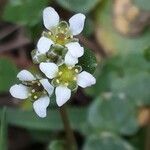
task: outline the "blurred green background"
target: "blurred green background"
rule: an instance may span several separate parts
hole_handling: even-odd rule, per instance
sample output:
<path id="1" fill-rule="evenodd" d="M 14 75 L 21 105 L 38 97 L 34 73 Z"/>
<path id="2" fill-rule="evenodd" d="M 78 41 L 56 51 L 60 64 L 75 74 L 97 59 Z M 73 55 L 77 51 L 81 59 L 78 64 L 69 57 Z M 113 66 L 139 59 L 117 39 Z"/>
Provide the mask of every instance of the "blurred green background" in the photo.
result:
<path id="1" fill-rule="evenodd" d="M 31 104 L 26 102 L 21 102 L 11 97 L 8 91 L 11 85 L 17 82 L 16 77 L 17 72 L 24 68 L 31 68 L 33 64 L 31 58 L 30 53 L 36 46 L 37 41 L 44 29 L 42 22 L 42 12 L 45 7 L 50 6 L 54 7 L 58 12 L 60 16 L 63 20 L 68 20 L 74 14 L 78 12 L 84 13 L 87 17 L 85 27 L 83 33 L 78 36 L 81 44 L 93 52 L 87 53 L 88 60 L 94 67 L 95 61 L 93 54 L 96 56 L 98 65 L 94 75 L 96 76 L 98 82 L 94 86 L 85 90 L 81 89 L 74 95 L 68 104 L 68 113 L 71 124 L 74 131 L 79 150 L 150 150 L 150 0 L 35 0 L 1 0 L 0 5 L 0 94 L 0 150 L 66 150 L 64 142 L 65 138 L 65 134 L 62 122 L 54 99 L 49 108 L 47 118 L 43 119 L 38 118 L 32 110 Z M 92 67 L 88 69 L 94 71 Z"/>

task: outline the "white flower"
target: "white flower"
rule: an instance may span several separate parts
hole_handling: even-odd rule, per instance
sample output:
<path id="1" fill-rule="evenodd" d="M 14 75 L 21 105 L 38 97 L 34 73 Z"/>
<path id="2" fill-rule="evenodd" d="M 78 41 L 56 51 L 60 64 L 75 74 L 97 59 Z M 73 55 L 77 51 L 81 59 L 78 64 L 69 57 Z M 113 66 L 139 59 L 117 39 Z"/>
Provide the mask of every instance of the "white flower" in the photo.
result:
<path id="1" fill-rule="evenodd" d="M 81 68 L 80 70 L 79 66 L 74 66 L 74 67 L 67 65 L 63 65 L 58 67 L 56 64 L 52 63 L 41 63 L 39 67 L 40 67 L 40 70 L 50 79 L 54 79 L 52 80 L 56 87 L 55 91 L 56 97 L 56 101 L 59 107 L 60 106 L 61 106 L 69 100 L 71 96 L 71 90 L 76 88 L 76 85 L 78 85 L 83 88 L 88 87 L 96 83 L 96 79 L 89 73 L 85 71 L 82 71 L 80 74 Z"/>
<path id="2" fill-rule="evenodd" d="M 47 108 L 50 102 L 50 98 L 48 98 L 52 95 L 54 88 L 49 82 L 48 79 L 37 79 L 37 77 L 33 76 L 30 72 L 26 70 L 23 70 L 18 73 L 17 78 L 23 83 L 19 84 L 16 84 L 11 87 L 10 90 L 11 95 L 14 97 L 23 100 L 21 99 L 26 99 L 28 98 L 32 100 L 33 102 L 33 106 L 34 110 L 38 116 L 43 118 L 46 117 L 47 112 L 46 111 Z"/>
<path id="3" fill-rule="evenodd" d="M 55 9 L 51 7 L 48 7 L 44 9 L 43 14 L 43 19 L 45 27 L 49 30 L 50 30 L 54 27 L 55 27 L 59 24 L 60 20 L 60 18 L 58 14 L 55 10 Z M 77 35 L 81 33 L 84 27 L 85 18 L 86 18 L 84 14 L 79 13 L 73 16 L 69 19 L 69 28 L 71 32 L 73 35 Z"/>
<path id="4" fill-rule="evenodd" d="M 82 56 L 84 52 L 83 46 L 82 48 L 79 43 L 74 41 L 68 41 L 68 39 L 72 39 L 72 35 L 77 35 L 81 33 L 83 29 L 85 20 L 85 15 L 80 13 L 77 14 L 73 16 L 69 19 L 69 26 L 64 22 L 60 22 L 60 18 L 58 14 L 55 10 L 55 9 L 51 7 L 48 7 L 44 9 L 43 14 L 43 20 L 45 27 L 51 31 L 47 33 L 48 35 L 48 37 L 42 36 L 39 40 L 37 44 L 37 55 L 44 54 L 50 50 L 52 45 L 55 44 L 59 44 L 65 46 L 68 50 L 68 51 L 65 58 L 65 62 L 66 64 L 74 66 L 78 61 L 78 58 Z M 55 30 L 53 29 L 57 29 L 57 33 Z M 59 24 L 63 24 L 63 28 L 62 25 Z M 48 34 L 51 33 L 50 35 Z"/>

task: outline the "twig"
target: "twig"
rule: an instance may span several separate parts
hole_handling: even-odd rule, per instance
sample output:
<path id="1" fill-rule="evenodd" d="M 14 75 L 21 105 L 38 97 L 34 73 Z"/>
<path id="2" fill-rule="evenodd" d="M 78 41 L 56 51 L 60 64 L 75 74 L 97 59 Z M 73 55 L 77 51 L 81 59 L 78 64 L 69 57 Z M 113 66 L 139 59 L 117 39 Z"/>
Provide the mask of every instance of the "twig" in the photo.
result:
<path id="1" fill-rule="evenodd" d="M 5 38 L 13 33 L 19 29 L 20 27 L 16 25 L 17 26 L 13 25 L 6 25 L 6 26 L 1 28 L 0 31 L 0 40 L 4 39 Z"/>
<path id="2" fill-rule="evenodd" d="M 64 106 L 63 106 L 60 108 L 59 109 L 60 114 L 63 122 L 66 134 L 67 143 L 68 149 L 69 150 L 77 150 L 77 144 L 75 139 L 74 134 L 71 128 L 71 127 L 67 113 L 65 104 Z"/>
<path id="3" fill-rule="evenodd" d="M 30 42 L 27 38 L 23 38 L 22 36 L 22 39 L 18 37 L 19 38 L 17 38 L 14 40 L 12 40 L 6 43 L 0 45 L 0 51 L 1 49 L 0 54 L 2 52 L 11 50 L 16 49 L 24 45 L 26 45 L 30 43 Z"/>

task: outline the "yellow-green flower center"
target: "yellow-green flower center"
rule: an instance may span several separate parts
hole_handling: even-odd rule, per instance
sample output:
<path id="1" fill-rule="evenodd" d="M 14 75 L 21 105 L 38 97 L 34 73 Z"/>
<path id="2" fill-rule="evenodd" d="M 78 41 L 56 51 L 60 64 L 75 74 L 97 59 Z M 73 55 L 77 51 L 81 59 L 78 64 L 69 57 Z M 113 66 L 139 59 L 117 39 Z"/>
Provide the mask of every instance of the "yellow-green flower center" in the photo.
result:
<path id="1" fill-rule="evenodd" d="M 54 78 L 52 82 L 54 86 L 57 86 L 62 85 L 66 86 L 72 90 L 76 88 L 77 84 L 77 74 L 81 71 L 81 67 L 79 66 L 71 67 L 65 66 L 67 65 L 63 65 L 59 67 L 59 71 L 56 77 L 57 78 Z"/>
<path id="2" fill-rule="evenodd" d="M 54 41 L 55 44 L 65 45 L 67 43 L 72 39 L 73 39 L 73 37 L 70 32 L 69 27 L 67 23 L 68 22 L 62 21 L 61 21 L 58 26 L 52 29 L 51 30 L 50 32 L 46 33 L 44 31 L 44 35 L 45 33 L 47 37 L 48 37 L 53 41 Z"/>
<path id="3" fill-rule="evenodd" d="M 59 73 L 58 74 L 57 81 L 63 84 L 68 84 L 74 80 L 76 81 L 76 76 L 78 72 L 78 70 L 71 67 L 63 66 L 59 68 Z"/>
<path id="4" fill-rule="evenodd" d="M 68 37 L 63 33 L 58 33 L 55 37 L 55 43 L 57 43 L 61 45 L 64 45 L 69 37 Z"/>

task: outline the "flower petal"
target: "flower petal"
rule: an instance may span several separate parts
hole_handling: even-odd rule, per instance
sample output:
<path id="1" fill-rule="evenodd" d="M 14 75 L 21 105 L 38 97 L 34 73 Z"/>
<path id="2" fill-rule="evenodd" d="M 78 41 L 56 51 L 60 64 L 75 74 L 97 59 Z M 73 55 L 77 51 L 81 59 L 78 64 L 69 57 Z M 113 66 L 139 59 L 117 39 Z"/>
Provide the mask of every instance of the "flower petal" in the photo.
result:
<path id="1" fill-rule="evenodd" d="M 49 82 L 48 79 L 41 79 L 40 82 L 44 88 L 48 93 L 50 96 L 52 95 L 54 88 Z"/>
<path id="2" fill-rule="evenodd" d="M 69 100 L 71 96 L 71 90 L 64 86 L 60 86 L 56 87 L 55 93 L 56 95 L 56 101 L 58 106 L 60 107 L 61 106 Z"/>
<path id="3" fill-rule="evenodd" d="M 81 33 L 84 27 L 85 18 L 86 18 L 84 14 L 79 13 L 75 15 L 70 18 L 69 21 L 70 25 L 70 29 L 73 35 L 77 35 Z"/>
<path id="4" fill-rule="evenodd" d="M 24 99 L 28 98 L 29 91 L 28 87 L 25 86 L 21 84 L 17 85 L 19 84 L 16 84 L 12 86 L 9 91 L 10 91 L 10 94 L 14 97 L 20 99 Z"/>
<path id="5" fill-rule="evenodd" d="M 43 36 L 43 37 L 40 38 L 37 44 L 37 47 L 39 52 L 44 54 L 45 53 L 48 51 L 53 43 L 53 41 L 48 38 L 47 38 Z"/>
<path id="6" fill-rule="evenodd" d="M 19 72 L 17 76 L 17 78 L 21 81 L 32 81 L 37 79 L 31 74 L 33 73 L 30 73 L 30 72 L 26 70 L 23 70 Z"/>
<path id="7" fill-rule="evenodd" d="M 51 79 L 55 77 L 58 71 L 58 66 L 54 63 L 46 63 L 42 62 L 42 64 L 41 62 L 39 66 L 40 68 L 40 69 L 47 77 Z"/>
<path id="8" fill-rule="evenodd" d="M 50 7 L 48 7 L 44 9 L 43 14 L 43 18 L 44 26 L 49 30 L 53 27 L 57 26 L 59 22 L 59 16 L 57 12 L 56 12 L 54 8 Z"/>
<path id="9" fill-rule="evenodd" d="M 77 80 L 77 84 L 82 87 L 84 88 L 92 85 L 96 83 L 96 80 L 94 76 L 89 73 L 85 71 L 81 72 L 79 75 L 78 73 Z"/>
<path id="10" fill-rule="evenodd" d="M 48 96 L 44 96 L 46 97 L 42 97 L 37 100 L 33 103 L 33 106 L 34 110 L 38 116 L 42 118 L 46 117 L 47 113 L 47 110 L 46 110 L 50 102 L 50 100 Z"/>
<path id="11" fill-rule="evenodd" d="M 68 44 L 66 44 L 66 46 L 68 49 L 68 50 L 72 56 L 76 58 L 81 57 L 84 53 L 84 48 L 80 46 L 81 45 L 77 42 L 72 42 Z"/>
<path id="12" fill-rule="evenodd" d="M 67 52 L 67 54 L 65 56 L 65 64 L 69 66 L 73 66 L 78 63 L 78 58 L 73 57 L 70 53 L 71 52 Z"/>

